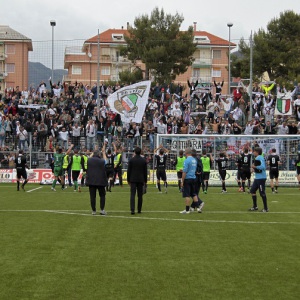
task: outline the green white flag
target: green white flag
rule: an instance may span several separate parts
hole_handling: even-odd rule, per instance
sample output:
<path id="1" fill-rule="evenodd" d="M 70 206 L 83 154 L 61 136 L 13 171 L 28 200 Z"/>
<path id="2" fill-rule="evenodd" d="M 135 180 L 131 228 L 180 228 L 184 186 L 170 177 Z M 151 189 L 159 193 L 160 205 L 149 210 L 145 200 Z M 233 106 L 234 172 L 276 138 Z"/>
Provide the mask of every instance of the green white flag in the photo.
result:
<path id="1" fill-rule="evenodd" d="M 275 110 L 275 115 L 292 115 L 292 100 L 291 93 L 279 93 L 278 91 L 277 96 Z"/>
<path id="2" fill-rule="evenodd" d="M 108 103 L 111 110 L 121 115 L 122 121 L 127 123 L 132 122 L 141 123 L 146 107 L 148 103 L 148 99 L 151 85 L 151 81 L 144 81 L 142 82 L 136 83 L 132 85 L 124 87 L 118 90 L 114 93 L 108 97 Z"/>

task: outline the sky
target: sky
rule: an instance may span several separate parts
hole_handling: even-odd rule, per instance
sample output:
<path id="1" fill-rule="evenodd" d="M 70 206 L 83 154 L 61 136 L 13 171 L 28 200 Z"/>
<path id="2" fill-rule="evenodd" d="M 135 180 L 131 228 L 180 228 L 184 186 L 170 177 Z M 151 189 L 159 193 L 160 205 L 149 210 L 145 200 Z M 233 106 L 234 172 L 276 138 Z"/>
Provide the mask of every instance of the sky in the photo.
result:
<path id="1" fill-rule="evenodd" d="M 177 13 L 183 16 L 184 20 L 180 30 L 185 30 L 195 22 L 197 22 L 197 30 L 202 30 L 228 40 L 229 34 L 228 23 L 233 23 L 231 30 L 231 41 L 237 44 L 242 37 L 248 39 L 252 30 L 256 31 L 261 28 L 265 29 L 269 21 L 275 17 L 279 17 L 280 13 L 286 10 L 293 10 L 300 14 L 300 0 L 268 0 L 263 1 L 259 0 L 216 0 L 212 1 L 194 0 L 129 0 L 125 1 L 117 0 L 101 1 L 97 0 L 49 0 L 0 0 L 0 25 L 7 25 L 31 39 L 33 43 L 33 51 L 29 55 L 29 60 L 33 62 L 40 62 L 49 68 L 51 67 L 51 51 L 52 29 L 50 25 L 50 20 L 55 20 L 54 37 L 55 48 L 54 69 L 62 69 L 64 64 L 64 51 L 66 46 L 81 46 L 85 40 L 97 35 L 98 29 L 101 32 L 111 28 L 120 29 L 123 25 L 125 29 L 128 21 L 132 26 L 135 18 L 146 14 L 150 15 L 152 10 L 156 7 L 164 9 L 165 13 L 173 15 Z"/>
<path id="2" fill-rule="evenodd" d="M 177 0 L 129 0 L 125 1 L 115 0 L 104 1 L 94 0 L 53 0 L 49 1 L 33 0 L 0 0 L 0 24 L 9 26 L 35 41 L 51 40 L 52 34 L 50 23 L 52 19 L 56 21 L 55 34 L 55 39 L 60 40 L 87 39 L 96 35 L 98 30 L 103 31 L 109 28 L 125 28 L 127 23 L 133 24 L 135 18 L 144 14 L 150 14 L 155 7 L 163 8 L 166 13 L 174 14 L 177 12 L 183 16 L 182 30 L 187 29 L 193 22 L 197 22 L 197 29 L 207 31 L 224 39 L 228 39 L 228 22 L 234 23 L 231 32 L 231 40 L 237 43 L 241 37 L 249 38 L 251 30 L 256 31 L 260 28 L 266 28 L 267 23 L 273 18 L 279 16 L 280 12 L 291 9 L 300 14 L 300 1 L 294 0 L 275 0 L 269 1 L 253 0 L 249 1 L 229 0 L 216 0 L 212 1 L 194 0 L 181 1 Z"/>

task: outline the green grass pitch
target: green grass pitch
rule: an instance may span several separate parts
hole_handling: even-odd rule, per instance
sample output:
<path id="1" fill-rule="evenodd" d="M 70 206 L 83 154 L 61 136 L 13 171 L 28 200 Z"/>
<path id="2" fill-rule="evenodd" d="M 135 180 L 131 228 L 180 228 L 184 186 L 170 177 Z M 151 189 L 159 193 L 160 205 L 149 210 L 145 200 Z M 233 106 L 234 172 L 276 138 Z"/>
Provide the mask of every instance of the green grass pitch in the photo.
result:
<path id="1" fill-rule="evenodd" d="M 16 185 L 2 183 L 0 187 L 0 224 L 1 228 L 0 241 L 0 299 L 182 299 L 299 299 L 300 291 L 300 237 L 300 191 L 296 188 L 279 188 L 279 194 L 271 194 L 269 186 L 267 191 L 270 213 L 247 212 L 252 203 L 250 195 L 237 193 L 237 188 L 229 188 L 227 194 L 220 194 L 220 188 L 209 188 L 207 195 L 199 194 L 206 203 L 202 214 L 179 215 L 185 206 L 177 187 L 169 187 L 168 194 L 158 194 L 155 187 L 149 187 L 144 199 L 143 214 L 131 216 L 129 212 L 129 188 L 114 187 L 112 193 L 108 193 L 106 206 L 107 216 L 91 216 L 88 189 L 84 187 L 82 193 L 74 193 L 72 188 L 62 191 L 57 186 L 57 192 L 52 192 L 49 186 L 43 186 L 28 184 L 25 191 L 16 192 Z M 258 198 L 259 208 L 262 208 L 260 196 Z"/>

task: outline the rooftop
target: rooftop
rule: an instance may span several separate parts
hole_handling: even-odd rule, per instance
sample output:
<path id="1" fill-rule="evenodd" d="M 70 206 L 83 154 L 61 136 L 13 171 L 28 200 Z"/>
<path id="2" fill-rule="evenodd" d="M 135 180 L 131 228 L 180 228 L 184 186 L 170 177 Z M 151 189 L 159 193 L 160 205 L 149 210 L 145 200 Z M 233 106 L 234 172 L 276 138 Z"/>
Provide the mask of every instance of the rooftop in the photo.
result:
<path id="1" fill-rule="evenodd" d="M 229 45 L 229 41 L 221 38 L 210 33 L 205 31 L 194 31 L 194 37 L 195 37 L 194 41 L 199 43 L 200 44 L 216 46 L 227 46 Z M 126 36 L 124 35 L 129 35 L 129 32 L 125 29 L 109 29 L 99 34 L 101 35 L 100 36 L 100 42 L 103 43 L 124 43 L 125 41 L 124 39 L 120 38 L 121 35 Z M 97 43 L 98 41 L 98 35 L 95 36 L 85 41 L 85 43 Z M 231 42 L 230 44 L 233 48 L 237 45 Z"/>
<path id="2" fill-rule="evenodd" d="M 32 43 L 31 39 L 20 33 L 10 27 L 6 25 L 0 25 L 0 41 L 5 41 L 14 40 L 14 41 L 18 40 L 26 42 L 29 44 L 29 50 L 31 51 L 33 50 Z"/>

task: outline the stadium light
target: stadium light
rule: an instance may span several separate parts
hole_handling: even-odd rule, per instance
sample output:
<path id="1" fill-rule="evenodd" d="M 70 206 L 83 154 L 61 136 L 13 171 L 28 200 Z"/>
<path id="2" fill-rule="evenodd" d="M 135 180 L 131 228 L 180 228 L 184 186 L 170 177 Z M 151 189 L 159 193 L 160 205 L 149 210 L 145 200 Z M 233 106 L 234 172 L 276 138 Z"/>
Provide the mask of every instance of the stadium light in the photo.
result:
<path id="1" fill-rule="evenodd" d="M 52 28 L 52 70 L 51 77 L 53 83 L 54 80 L 54 28 L 56 25 L 56 21 L 54 20 L 50 20 L 50 24 Z"/>
<path id="2" fill-rule="evenodd" d="M 233 25 L 234 24 L 230 22 L 228 23 L 227 24 L 229 31 L 229 43 L 228 48 L 229 46 L 228 53 L 228 95 L 232 94 L 231 93 L 230 89 L 231 81 L 231 55 L 230 51 L 231 37 L 231 28 Z"/>

